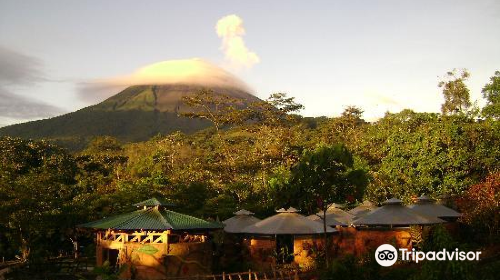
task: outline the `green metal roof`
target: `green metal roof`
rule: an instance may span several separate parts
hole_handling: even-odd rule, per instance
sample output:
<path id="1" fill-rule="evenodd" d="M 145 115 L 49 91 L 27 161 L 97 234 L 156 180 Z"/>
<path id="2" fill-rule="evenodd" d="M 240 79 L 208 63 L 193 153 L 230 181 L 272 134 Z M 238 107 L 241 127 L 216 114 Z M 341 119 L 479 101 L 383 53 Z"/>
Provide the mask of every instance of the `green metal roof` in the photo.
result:
<path id="1" fill-rule="evenodd" d="M 157 206 L 175 206 L 175 204 L 166 200 L 158 198 L 154 198 L 153 196 L 153 198 L 146 200 L 132 205 L 135 206 L 139 207 L 144 206 L 148 207 Z"/>
<path id="2" fill-rule="evenodd" d="M 141 209 L 133 212 L 110 217 L 80 225 L 80 227 L 99 229 L 139 230 L 184 230 L 207 229 L 218 229 L 223 228 L 223 225 L 219 223 L 206 221 L 202 219 L 164 209 L 154 208 Z"/>

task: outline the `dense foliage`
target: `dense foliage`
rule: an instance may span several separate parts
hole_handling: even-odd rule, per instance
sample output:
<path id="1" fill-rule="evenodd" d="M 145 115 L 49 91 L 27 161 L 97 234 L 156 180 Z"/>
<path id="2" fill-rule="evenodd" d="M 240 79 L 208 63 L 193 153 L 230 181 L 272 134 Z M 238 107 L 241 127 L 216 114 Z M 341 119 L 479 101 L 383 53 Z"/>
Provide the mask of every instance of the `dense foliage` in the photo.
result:
<path id="1" fill-rule="evenodd" d="M 269 100 L 245 106 L 234 104 L 231 98 L 210 98 L 206 91 L 187 100 L 198 109 L 188 117 L 209 120 L 214 126 L 190 135 L 177 132 L 136 143 L 121 143 L 113 137 L 96 137 L 83 151 L 71 153 L 47 142 L 4 137 L 0 140 L 0 255 L 6 258 L 55 255 L 59 249 L 72 248 L 71 240 L 77 240 L 82 233 L 74 229 L 77 224 L 130 210 L 131 204 L 156 195 L 166 197 L 177 203 L 177 211 L 202 217 L 225 219 L 241 206 L 263 217 L 284 206 L 301 206 L 305 215 L 314 212 L 332 202 L 346 202 L 367 199 L 377 202 L 396 196 L 408 201 L 413 197 L 424 194 L 434 197 L 445 195 L 471 197 L 469 207 L 481 207 L 491 212 L 476 211 L 477 217 L 466 217 L 472 225 L 479 218 L 484 224 L 498 218 L 491 205 L 483 205 L 495 201 L 498 208 L 498 176 L 484 179 L 500 171 L 500 123 L 495 114 L 481 116 L 469 111 L 460 113 L 466 106 L 456 105 L 459 110 L 447 109 L 447 114 L 419 113 L 408 110 L 386 116 L 371 124 L 363 120 L 361 108 L 348 107 L 340 117 L 303 118 L 295 113 L 303 107 L 283 94 L 273 94 Z M 478 184 L 486 180 L 486 186 L 494 186 L 496 200 L 472 196 L 480 194 Z M 293 193 L 307 193 L 308 200 L 297 200 Z M 495 90 L 484 90 L 493 97 L 490 105 L 496 102 Z M 318 198 L 327 199 L 319 204 Z"/>

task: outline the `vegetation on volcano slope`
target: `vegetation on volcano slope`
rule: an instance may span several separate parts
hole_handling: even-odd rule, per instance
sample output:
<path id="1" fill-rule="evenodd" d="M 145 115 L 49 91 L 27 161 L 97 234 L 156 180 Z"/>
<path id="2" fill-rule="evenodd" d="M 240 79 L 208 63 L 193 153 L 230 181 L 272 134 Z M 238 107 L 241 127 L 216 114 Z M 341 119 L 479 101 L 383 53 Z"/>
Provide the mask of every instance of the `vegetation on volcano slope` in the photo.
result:
<path id="1" fill-rule="evenodd" d="M 0 136 L 20 137 L 27 139 L 49 139 L 53 143 L 68 148 L 73 151 L 80 151 L 90 142 L 93 137 L 104 135 L 112 136 L 123 142 L 135 142 L 144 141 L 159 134 L 166 135 L 178 131 L 190 134 L 208 127 L 210 123 L 205 120 L 184 117 L 180 114 L 193 110 L 183 102 L 183 98 L 191 95 L 204 88 L 199 86 L 184 84 L 177 85 L 150 85 L 132 86 L 96 105 L 87 107 L 74 112 L 48 119 L 29 122 L 0 128 Z M 260 101 L 257 97 L 238 89 L 232 88 L 214 88 L 219 94 L 243 101 L 242 108 L 246 103 Z"/>

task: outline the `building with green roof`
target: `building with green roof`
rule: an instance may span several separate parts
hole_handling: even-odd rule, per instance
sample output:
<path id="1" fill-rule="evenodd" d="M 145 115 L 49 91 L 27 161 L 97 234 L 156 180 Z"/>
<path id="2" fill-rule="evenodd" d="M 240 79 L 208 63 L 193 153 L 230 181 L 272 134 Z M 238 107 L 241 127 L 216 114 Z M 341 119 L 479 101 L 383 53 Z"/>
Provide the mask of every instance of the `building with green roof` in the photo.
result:
<path id="1" fill-rule="evenodd" d="M 158 198 L 152 198 L 133 205 L 141 209 L 132 212 L 104 218 L 100 220 L 83 224 L 78 227 L 96 230 L 96 243 L 97 265 L 102 265 L 107 261 L 112 265 L 116 267 L 126 264 L 127 270 L 122 274 L 122 278 L 130 278 L 133 274 L 140 279 L 163 279 L 167 277 L 196 275 L 210 273 L 212 251 L 211 238 L 211 233 L 224 227 L 221 223 L 208 221 L 188 215 L 175 212 L 166 208 L 174 206 L 171 202 Z"/>

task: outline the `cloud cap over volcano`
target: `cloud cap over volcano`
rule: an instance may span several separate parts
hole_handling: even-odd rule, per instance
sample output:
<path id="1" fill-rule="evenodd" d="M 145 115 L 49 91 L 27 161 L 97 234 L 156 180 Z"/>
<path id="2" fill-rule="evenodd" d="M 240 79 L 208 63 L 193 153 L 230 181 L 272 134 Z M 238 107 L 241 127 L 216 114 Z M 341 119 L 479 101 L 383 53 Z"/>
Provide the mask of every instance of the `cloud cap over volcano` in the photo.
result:
<path id="1" fill-rule="evenodd" d="M 111 96 L 120 90 L 132 85 L 157 85 L 182 84 L 199 85 L 209 87 L 226 87 L 239 89 L 247 92 L 251 90 L 244 82 L 229 72 L 205 60 L 196 58 L 191 59 L 163 61 L 140 68 L 131 74 L 107 79 L 100 79 L 79 84 L 79 94 L 82 100 L 90 102 L 99 101 Z"/>

